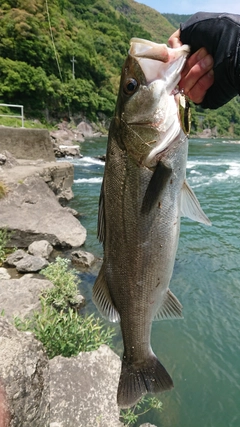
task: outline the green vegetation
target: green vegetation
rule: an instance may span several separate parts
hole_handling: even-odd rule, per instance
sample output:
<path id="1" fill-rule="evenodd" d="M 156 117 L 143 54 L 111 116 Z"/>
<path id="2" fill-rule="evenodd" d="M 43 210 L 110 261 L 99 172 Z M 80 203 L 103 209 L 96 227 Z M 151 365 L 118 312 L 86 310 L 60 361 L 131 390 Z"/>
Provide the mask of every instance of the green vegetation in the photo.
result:
<path id="1" fill-rule="evenodd" d="M 177 29 L 179 28 L 180 24 L 185 22 L 189 19 L 191 15 L 179 14 L 164 13 L 163 16 Z"/>
<path id="2" fill-rule="evenodd" d="M 57 257 L 55 263 L 51 263 L 44 269 L 41 272 L 46 278 L 52 282 L 54 286 L 43 293 L 42 296 L 47 306 L 52 306 L 59 310 L 64 310 L 68 307 L 73 307 L 78 305 L 78 299 L 77 278 L 75 269 L 68 270 L 69 260 Z"/>
<path id="3" fill-rule="evenodd" d="M 78 312 L 76 306 L 78 293 L 77 286 L 78 278 L 73 270 L 68 270 L 69 261 L 58 257 L 54 262 L 41 272 L 52 282 L 54 286 L 43 293 L 41 297 L 41 311 L 34 313 L 33 317 L 27 320 L 15 319 L 15 324 L 18 329 L 33 332 L 37 339 L 42 342 L 50 359 L 58 355 L 68 357 L 76 355 L 82 351 L 90 351 L 98 349 L 99 345 L 106 344 L 111 345 L 112 339 L 115 331 L 111 328 L 106 328 L 99 319 L 95 319 L 93 315 L 83 317 Z"/>
<path id="4" fill-rule="evenodd" d="M 81 2 L 74 0 L 65 1 L 55 0 L 18 0 L 13 4 L 11 0 L 5 0 L 0 7 L 1 24 L 0 35 L 0 102 L 7 103 L 22 104 L 26 115 L 41 118 L 48 116 L 55 118 L 81 113 L 93 120 L 97 120 L 99 113 L 104 114 L 109 117 L 113 114 L 118 86 L 120 70 L 129 47 L 129 41 L 131 37 L 153 38 L 147 28 L 152 28 L 151 15 L 143 26 L 142 9 L 147 7 L 134 2 L 118 1 L 97 1 L 85 0 Z M 156 28 L 162 28 L 165 34 L 171 32 L 172 27 L 159 13 L 152 11 Z M 168 40 L 161 33 L 156 37 L 161 41 Z M 73 60 L 75 71 L 73 76 Z"/>
<path id="5" fill-rule="evenodd" d="M 222 136 L 226 135 L 230 137 L 240 137 L 240 97 L 238 96 L 225 105 L 216 110 L 203 109 L 199 106 L 195 106 L 191 105 L 191 114 L 192 118 L 191 135 L 201 132 L 207 128 L 211 129 L 216 136 Z"/>
<path id="6" fill-rule="evenodd" d="M 164 16 L 153 9 L 132 0 L 52 0 L 16 0 L 18 1 L 7 0 L 0 2 L 1 27 L 0 32 L 0 103 L 23 104 L 26 119 L 37 118 L 45 124 L 50 121 L 54 123 L 64 117 L 85 117 L 92 121 L 99 123 L 102 118 L 109 118 L 113 116 L 118 89 L 120 72 L 129 47 L 129 40 L 133 37 L 145 38 L 161 43 L 167 43 L 168 38 L 179 24 L 187 19 L 188 15 L 165 14 Z M 239 122 L 235 114 L 231 115 L 224 105 L 223 110 L 212 113 L 193 107 L 193 131 L 197 132 L 214 123 L 218 135 L 239 136 Z M 18 119 L 0 118 L 0 124 L 15 126 L 21 123 Z M 25 127 L 34 127 L 34 121 L 26 122 Z M 230 108 L 235 109 L 235 104 L 230 103 Z"/>
<path id="7" fill-rule="evenodd" d="M 120 419 L 124 424 L 125 425 L 130 427 L 135 425 L 135 424 L 140 416 L 144 415 L 151 410 L 154 409 L 161 413 L 162 409 L 162 402 L 157 399 L 159 398 L 153 397 L 144 397 L 139 403 L 132 408 L 120 411 Z"/>
<path id="8" fill-rule="evenodd" d="M 4 197 L 8 192 L 8 188 L 4 182 L 0 181 L 0 199 Z"/>
<path id="9" fill-rule="evenodd" d="M 9 239 L 9 233 L 7 229 L 0 229 L 0 266 L 2 265 L 6 258 L 8 251 L 6 247 L 7 244 Z M 0 192 L 1 190 L 1 182 L 0 184 Z"/>

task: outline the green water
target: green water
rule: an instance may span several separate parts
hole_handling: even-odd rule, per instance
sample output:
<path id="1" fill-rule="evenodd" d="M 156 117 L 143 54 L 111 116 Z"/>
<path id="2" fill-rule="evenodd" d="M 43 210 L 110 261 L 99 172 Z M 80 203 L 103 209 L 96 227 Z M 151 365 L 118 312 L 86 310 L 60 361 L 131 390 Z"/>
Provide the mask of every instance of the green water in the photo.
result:
<path id="1" fill-rule="evenodd" d="M 236 141 L 204 140 L 190 140 L 189 158 L 187 170 L 188 180 L 195 192 L 205 212 L 212 222 L 212 227 L 207 227 L 183 218 L 181 225 L 181 232 L 174 272 L 170 287 L 184 306 L 184 319 L 154 322 L 152 333 L 152 344 L 155 352 L 173 378 L 175 387 L 172 391 L 161 394 L 164 411 L 160 414 L 152 412 L 140 421 L 150 422 L 158 427 L 240 427 L 240 269 L 239 265 L 240 251 L 240 144 Z M 83 214 L 81 222 L 87 228 L 88 236 L 85 248 L 98 256 L 102 256 L 102 249 L 96 238 L 96 229 L 98 202 L 104 163 L 92 158 L 105 152 L 106 139 L 100 139 L 83 143 L 81 148 L 83 159 L 73 161 L 75 165 L 75 179 L 74 190 L 75 198 L 71 204 Z M 87 296 L 89 312 L 95 309 L 91 301 L 91 290 L 99 268 L 98 263 L 91 272 L 82 274 L 81 291 Z M 121 340 L 116 343 L 117 351 L 121 351 Z"/>

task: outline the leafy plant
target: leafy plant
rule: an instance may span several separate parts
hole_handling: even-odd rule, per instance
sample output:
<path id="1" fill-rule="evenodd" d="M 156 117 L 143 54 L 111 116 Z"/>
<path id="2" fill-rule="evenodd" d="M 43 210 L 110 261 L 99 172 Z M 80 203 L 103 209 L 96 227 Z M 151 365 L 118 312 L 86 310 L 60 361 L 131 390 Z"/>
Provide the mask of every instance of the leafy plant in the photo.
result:
<path id="1" fill-rule="evenodd" d="M 99 319 L 95 319 L 93 315 L 84 317 L 80 316 L 78 312 L 70 307 L 66 310 L 58 310 L 53 307 L 48 305 L 46 301 L 42 299 L 40 312 L 35 312 L 32 319 L 28 320 L 22 320 L 15 317 L 15 326 L 19 329 L 24 331 L 29 330 L 34 333 L 35 337 L 43 344 L 50 359 L 58 355 L 69 357 L 76 355 L 82 351 L 90 351 L 98 349 L 99 345 L 106 344 L 111 345 L 112 338 L 114 334 L 114 330 L 110 328 L 105 329 L 104 326 Z"/>
<path id="2" fill-rule="evenodd" d="M 55 263 L 51 264 L 41 272 L 55 285 L 41 295 L 41 312 L 35 312 L 32 318 L 24 320 L 15 317 L 15 324 L 17 328 L 24 331 L 29 330 L 42 342 L 50 359 L 58 355 L 68 357 L 76 355 L 81 351 L 89 351 L 96 350 L 100 345 L 105 344 L 111 345 L 114 329 L 105 327 L 101 321 L 93 315 L 82 317 L 75 308 L 71 307 L 76 304 L 78 294 L 77 285 L 77 277 L 74 270 L 68 270 L 69 260 L 58 257 Z"/>
<path id="3" fill-rule="evenodd" d="M 52 305 L 54 307 L 60 310 L 64 310 L 69 306 L 73 306 L 77 305 L 78 301 L 78 296 L 77 279 L 76 272 L 74 269 L 68 270 L 70 260 L 57 257 L 55 263 L 51 263 L 44 269 L 41 272 L 44 276 L 52 282 L 54 286 L 43 293 L 42 296 L 48 306 Z"/>
<path id="4" fill-rule="evenodd" d="M 120 412 L 120 418 L 124 425 L 129 426 L 133 426 L 137 422 L 138 418 L 153 409 L 155 409 L 160 412 L 163 410 L 162 405 L 162 403 L 158 398 L 154 397 L 145 397 L 136 405 L 132 408 L 127 409 L 123 410 L 123 408 Z"/>

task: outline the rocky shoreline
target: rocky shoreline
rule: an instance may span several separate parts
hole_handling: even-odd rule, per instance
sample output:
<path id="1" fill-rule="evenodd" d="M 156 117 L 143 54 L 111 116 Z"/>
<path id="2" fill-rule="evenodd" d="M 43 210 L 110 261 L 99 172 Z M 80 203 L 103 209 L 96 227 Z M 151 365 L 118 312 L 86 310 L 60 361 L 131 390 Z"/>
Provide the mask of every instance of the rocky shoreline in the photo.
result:
<path id="1" fill-rule="evenodd" d="M 73 165 L 67 162 L 48 161 L 39 159 L 28 159 L 26 150 L 22 147 L 17 149 L 26 154 L 26 158 L 16 158 L 10 150 L 2 149 L 0 140 L 0 181 L 4 186 L 6 193 L 0 200 L 0 229 L 6 229 L 10 232 L 8 246 L 17 249 L 7 259 L 4 265 L 0 270 L 0 427 L 74 427 L 119 427 L 123 425 L 119 420 L 119 409 L 116 403 L 117 388 L 121 363 L 119 357 L 105 344 L 94 352 L 80 353 L 77 357 L 66 358 L 59 356 L 49 360 L 43 347 L 30 332 L 19 332 L 13 325 L 14 316 L 25 318 L 40 308 L 40 293 L 52 286 L 51 282 L 39 274 L 40 270 L 48 264 L 54 250 L 70 250 L 72 262 L 78 269 L 87 268 L 95 262 L 94 256 L 81 250 L 86 238 L 86 231 L 77 218 L 78 213 L 67 207 L 67 203 L 73 196 L 71 187 L 73 182 Z M 80 156 L 79 147 L 72 144 L 87 136 L 97 136 L 87 123 L 82 123 L 78 129 L 69 134 L 65 124 L 49 138 L 50 149 L 56 157 L 70 156 Z M 84 304 L 84 298 L 80 297 L 79 305 Z M 67 149 L 62 150 L 63 144 Z"/>

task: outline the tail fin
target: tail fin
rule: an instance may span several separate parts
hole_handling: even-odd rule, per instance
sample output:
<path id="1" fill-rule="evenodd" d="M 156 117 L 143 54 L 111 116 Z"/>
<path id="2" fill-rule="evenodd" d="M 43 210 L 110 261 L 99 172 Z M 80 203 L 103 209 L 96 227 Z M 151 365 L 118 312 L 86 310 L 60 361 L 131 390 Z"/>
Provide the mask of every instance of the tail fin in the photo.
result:
<path id="1" fill-rule="evenodd" d="M 120 408 L 129 408 L 133 406 L 147 393 L 157 393 L 169 390 L 174 387 L 173 382 L 170 376 L 154 354 L 151 354 L 149 358 L 141 364 L 129 364 L 123 357 L 122 368 L 119 382 L 117 398 L 118 404 Z"/>

